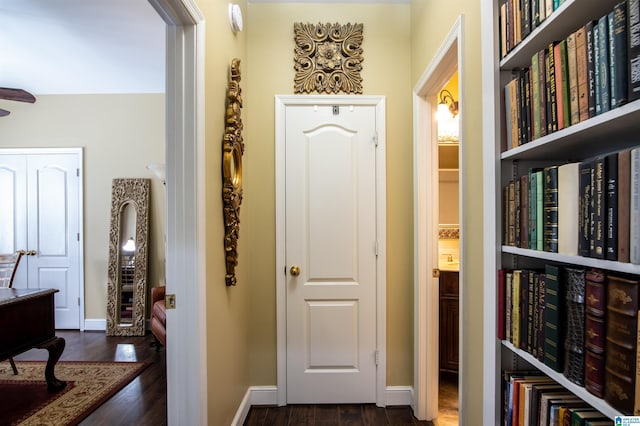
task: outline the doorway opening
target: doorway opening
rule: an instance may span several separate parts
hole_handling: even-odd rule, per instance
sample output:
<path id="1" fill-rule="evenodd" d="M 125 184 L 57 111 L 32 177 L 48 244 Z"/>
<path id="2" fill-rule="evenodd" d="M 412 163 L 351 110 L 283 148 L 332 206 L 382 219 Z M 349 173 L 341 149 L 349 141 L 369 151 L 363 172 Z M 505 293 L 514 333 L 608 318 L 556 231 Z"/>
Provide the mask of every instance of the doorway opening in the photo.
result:
<path id="1" fill-rule="evenodd" d="M 415 396 L 413 407 L 416 418 L 423 420 L 436 420 L 439 425 L 465 423 L 457 417 L 457 408 L 460 404 L 457 388 L 461 389 L 464 382 L 463 363 L 458 362 L 458 355 L 463 353 L 464 330 L 459 328 L 464 310 L 459 308 L 459 300 L 463 300 L 464 282 L 463 259 L 464 247 L 463 216 L 459 214 L 463 209 L 463 182 L 461 178 L 464 138 L 461 131 L 462 105 L 459 95 L 463 95 L 461 70 L 463 17 L 460 15 L 414 89 L 414 197 L 415 321 L 414 386 Z M 457 137 L 441 135 L 439 144 L 438 129 L 441 134 L 445 124 L 436 122 L 436 113 L 439 103 L 447 100 L 442 94 L 444 88 L 458 105 L 457 122 L 453 127 Z M 453 392 L 453 402 L 439 404 L 440 389 L 447 393 Z"/>

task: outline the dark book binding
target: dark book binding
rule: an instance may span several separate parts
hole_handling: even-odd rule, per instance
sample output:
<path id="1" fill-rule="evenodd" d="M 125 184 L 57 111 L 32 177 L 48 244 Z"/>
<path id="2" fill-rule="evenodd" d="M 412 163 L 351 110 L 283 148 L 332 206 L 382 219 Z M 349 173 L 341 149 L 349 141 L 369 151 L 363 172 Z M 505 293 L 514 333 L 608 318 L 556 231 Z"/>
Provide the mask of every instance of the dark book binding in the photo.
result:
<path id="1" fill-rule="evenodd" d="M 594 237 L 593 235 L 594 243 L 593 248 L 591 251 L 590 256 L 595 258 L 604 259 L 605 255 L 605 229 L 606 225 L 605 206 L 605 161 L 604 157 L 597 157 L 594 162 L 594 197 L 592 201 L 594 208 L 593 217 Z"/>
<path id="2" fill-rule="evenodd" d="M 640 98 L 640 0 L 628 0 L 627 3 L 627 46 L 628 56 L 627 60 L 628 68 L 628 100 L 631 101 Z"/>
<path id="3" fill-rule="evenodd" d="M 565 297 L 566 305 L 566 333 L 564 341 L 565 355 L 564 375 L 568 380 L 581 386 L 584 386 L 584 372 L 585 352 L 584 348 L 585 314 L 585 271 L 579 268 L 565 267 L 563 271 L 566 293 Z"/>
<path id="4" fill-rule="evenodd" d="M 589 215 L 591 200 L 591 164 L 588 160 L 584 162 L 580 163 L 579 170 L 579 209 L 580 211 L 578 221 L 579 229 L 578 250 L 579 256 L 588 257 L 590 253 L 590 213 Z"/>
<path id="5" fill-rule="evenodd" d="M 583 121 L 589 118 L 588 111 L 588 83 L 587 60 L 586 30 L 586 26 L 582 26 L 575 34 L 576 44 L 576 65 L 577 71 L 578 93 L 579 121 Z"/>
<path id="6" fill-rule="evenodd" d="M 607 155 L 605 158 L 605 222 L 606 226 L 605 245 L 605 259 L 614 261 L 618 260 L 618 153 L 616 152 Z"/>
<path id="7" fill-rule="evenodd" d="M 544 202 L 544 213 L 543 250 L 550 252 L 558 252 L 558 166 L 551 166 L 544 169 Z"/>
<path id="8" fill-rule="evenodd" d="M 610 69 L 611 91 L 611 109 L 616 108 L 626 103 L 628 99 L 628 89 L 627 44 L 627 7 L 626 0 L 614 5 L 614 9 L 609 13 L 609 53 Z"/>
<path id="9" fill-rule="evenodd" d="M 618 248 L 617 253 L 619 262 L 630 262 L 630 181 L 631 176 L 630 171 L 630 149 L 618 152 L 618 178 L 617 182 L 618 194 L 618 211 L 617 220 Z"/>
<path id="10" fill-rule="evenodd" d="M 587 54 L 587 73 L 588 95 L 588 117 L 590 118 L 596 115 L 596 98 L 595 61 L 594 27 L 595 21 L 590 21 L 585 26 Z"/>
<path id="11" fill-rule="evenodd" d="M 520 178 L 520 191 L 521 198 L 520 205 L 521 209 L 520 218 L 521 219 L 520 224 L 520 248 L 529 248 L 529 202 L 530 198 L 529 189 L 529 177 L 527 173 Z"/>
<path id="12" fill-rule="evenodd" d="M 564 288 L 560 274 L 560 269 L 554 265 L 547 264 L 545 267 L 545 308 L 544 317 L 545 321 L 544 334 L 544 363 L 549 367 L 559 372 L 563 372 L 564 362 L 564 346 L 563 348 L 565 326 L 564 315 L 565 306 L 564 297 Z"/>
<path id="13" fill-rule="evenodd" d="M 591 393 L 601 398 L 604 396 L 604 374 L 605 352 L 605 324 L 604 320 L 606 308 L 605 273 L 600 270 L 593 269 L 586 272 L 585 323 L 585 388 Z"/>
<path id="14" fill-rule="evenodd" d="M 600 114 L 610 110 L 610 95 L 609 58 L 608 15 L 604 15 L 598 21 L 597 27 L 594 26 L 595 56 L 596 78 L 596 114 Z"/>
<path id="15" fill-rule="evenodd" d="M 626 277 L 608 274 L 606 280 L 607 294 L 606 325 L 605 372 L 605 401 L 625 415 L 636 414 L 635 397 L 636 380 L 638 316 L 638 277 Z"/>

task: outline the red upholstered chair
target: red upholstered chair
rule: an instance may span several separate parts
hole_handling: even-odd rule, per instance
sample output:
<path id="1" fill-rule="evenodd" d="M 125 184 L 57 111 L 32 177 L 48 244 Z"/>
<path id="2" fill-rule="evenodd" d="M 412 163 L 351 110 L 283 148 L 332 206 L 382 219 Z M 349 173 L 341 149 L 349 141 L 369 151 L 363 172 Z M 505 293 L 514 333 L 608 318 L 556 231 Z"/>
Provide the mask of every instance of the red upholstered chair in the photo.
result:
<path id="1" fill-rule="evenodd" d="M 155 287 L 151 288 L 151 329 L 156 341 L 156 348 L 158 351 L 161 345 L 166 347 L 166 319 L 165 296 L 166 287 L 164 285 L 160 287 Z"/>

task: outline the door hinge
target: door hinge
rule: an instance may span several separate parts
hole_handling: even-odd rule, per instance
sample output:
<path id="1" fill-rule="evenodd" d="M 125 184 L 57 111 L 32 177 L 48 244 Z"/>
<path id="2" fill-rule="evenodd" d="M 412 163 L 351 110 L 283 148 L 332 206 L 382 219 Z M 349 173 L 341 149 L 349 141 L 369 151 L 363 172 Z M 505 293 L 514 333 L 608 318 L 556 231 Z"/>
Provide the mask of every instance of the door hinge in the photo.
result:
<path id="1" fill-rule="evenodd" d="M 333 115 L 339 115 L 340 113 L 340 109 L 339 105 L 333 105 L 332 109 L 333 113 Z"/>
<path id="2" fill-rule="evenodd" d="M 79 177 L 80 176 L 79 173 L 79 168 L 77 168 L 76 171 L 76 176 Z"/>
<path id="3" fill-rule="evenodd" d="M 378 258 L 379 252 L 379 244 L 377 240 L 375 242 L 374 249 L 376 258 L 377 256 Z"/>
<path id="4" fill-rule="evenodd" d="M 77 233 L 77 240 L 79 243 L 80 239 L 80 235 L 81 234 Z"/>
<path id="5" fill-rule="evenodd" d="M 378 147 L 378 136 L 377 132 L 374 132 L 373 139 L 373 141 L 375 145 L 375 147 Z"/>
<path id="6" fill-rule="evenodd" d="M 379 364 L 379 352 L 377 349 L 374 353 L 375 361 L 375 365 L 378 366 Z"/>
<path id="7" fill-rule="evenodd" d="M 81 303 L 79 296 L 77 299 L 78 306 L 80 306 L 80 301 Z"/>

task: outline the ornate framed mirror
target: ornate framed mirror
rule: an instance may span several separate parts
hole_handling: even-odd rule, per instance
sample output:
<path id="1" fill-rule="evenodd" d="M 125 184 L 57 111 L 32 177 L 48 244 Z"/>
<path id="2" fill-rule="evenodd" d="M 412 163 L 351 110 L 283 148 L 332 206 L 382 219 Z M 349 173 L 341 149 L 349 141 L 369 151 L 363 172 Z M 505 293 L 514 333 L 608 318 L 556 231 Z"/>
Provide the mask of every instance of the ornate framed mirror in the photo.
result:
<path id="1" fill-rule="evenodd" d="M 147 284 L 147 265 L 150 180 L 139 178 L 119 178 L 112 181 L 111 217 L 109 237 L 108 291 L 106 334 L 110 336 L 143 336 L 145 332 L 145 316 Z"/>

